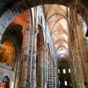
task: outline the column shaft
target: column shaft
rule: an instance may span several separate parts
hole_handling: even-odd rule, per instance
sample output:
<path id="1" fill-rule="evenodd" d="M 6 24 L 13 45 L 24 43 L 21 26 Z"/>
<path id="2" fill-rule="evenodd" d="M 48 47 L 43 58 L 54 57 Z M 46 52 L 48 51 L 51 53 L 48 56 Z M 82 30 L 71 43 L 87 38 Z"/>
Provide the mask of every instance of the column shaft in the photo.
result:
<path id="1" fill-rule="evenodd" d="M 77 14 L 75 8 L 74 10 L 72 9 L 70 10 L 71 14 L 72 28 L 74 35 L 74 40 L 69 42 L 72 42 L 70 43 L 71 45 L 72 54 L 73 60 L 74 74 L 76 76 L 75 79 L 76 83 L 75 81 L 76 85 L 76 88 L 85 88 L 84 85 L 84 76 L 85 78 L 84 73 L 82 61 L 83 57 L 82 54 L 81 50 L 82 52 L 81 48 L 82 46 L 81 45 L 81 41 L 80 40 L 84 38 L 82 34 L 81 35 L 80 37 L 80 30 L 81 30 L 79 26 L 81 25 L 79 24 Z"/>
<path id="2" fill-rule="evenodd" d="M 20 88 L 28 88 L 29 80 L 29 76 L 27 75 L 29 75 L 28 71 L 29 73 L 30 60 L 30 56 L 29 52 L 31 48 L 28 46 L 31 44 L 30 40 L 31 36 L 30 27 L 30 11 L 28 14 L 28 20 L 23 30 L 23 35 L 24 33 L 23 37 L 23 41 L 22 50 L 21 61 L 20 65 L 21 63 L 20 74 L 20 78 L 19 82 L 20 84 Z"/>

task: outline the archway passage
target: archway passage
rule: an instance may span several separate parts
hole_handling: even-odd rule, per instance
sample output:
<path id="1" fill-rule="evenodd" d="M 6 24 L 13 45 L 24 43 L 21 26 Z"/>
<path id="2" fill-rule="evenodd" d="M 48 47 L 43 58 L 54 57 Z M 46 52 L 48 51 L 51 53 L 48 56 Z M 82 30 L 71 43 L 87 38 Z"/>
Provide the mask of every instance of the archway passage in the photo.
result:
<path id="1" fill-rule="evenodd" d="M 22 32 L 22 26 L 18 24 L 13 23 L 9 24 L 9 25 L 6 29 L 2 36 L 1 43 L 1 48 L 0 52 L 1 50 L 0 55 L 0 78 L 1 80 L 4 75 L 10 76 L 9 77 L 11 81 L 9 85 L 10 87 L 15 88 L 15 85 L 18 85 L 16 84 L 19 79 L 18 77 L 18 73 L 20 60 L 21 58 L 20 59 L 21 55 L 20 57 L 21 53 L 22 47 L 23 36 L 21 30 Z"/>
<path id="2" fill-rule="evenodd" d="M 1 85 L 2 88 L 9 88 L 10 84 L 10 80 L 8 76 L 6 74 L 3 78 Z"/>
<path id="3" fill-rule="evenodd" d="M 60 57 L 62 58 L 59 58 L 57 62 L 59 63 L 57 63 L 58 65 L 58 86 L 61 88 L 73 88 L 73 86 L 71 76 L 71 70 L 69 62 L 67 58 L 63 56 Z M 60 60 L 59 61 L 59 59 L 60 59 Z"/>
<path id="4" fill-rule="evenodd" d="M 22 35 L 22 31 L 21 33 L 22 27 L 20 25 L 14 24 L 10 24 L 6 30 L 5 31 L 2 37 L 2 41 L 1 39 L 2 44 L 2 48 L 4 52 L 3 51 L 2 58 L 3 60 L 2 61 L 7 64 L 13 66 L 15 66 L 15 62 L 17 61 L 17 56 L 18 58 L 20 51 L 21 53 L 22 43 L 22 37 L 23 39 Z"/>

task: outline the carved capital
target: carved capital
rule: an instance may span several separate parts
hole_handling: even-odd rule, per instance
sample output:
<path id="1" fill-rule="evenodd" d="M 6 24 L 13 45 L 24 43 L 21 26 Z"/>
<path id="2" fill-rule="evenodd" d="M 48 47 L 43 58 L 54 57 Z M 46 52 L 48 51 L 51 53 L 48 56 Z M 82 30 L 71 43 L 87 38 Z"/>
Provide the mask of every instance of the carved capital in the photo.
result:
<path id="1" fill-rule="evenodd" d="M 39 33 L 39 30 L 38 29 L 34 29 L 34 33 L 37 34 Z"/>

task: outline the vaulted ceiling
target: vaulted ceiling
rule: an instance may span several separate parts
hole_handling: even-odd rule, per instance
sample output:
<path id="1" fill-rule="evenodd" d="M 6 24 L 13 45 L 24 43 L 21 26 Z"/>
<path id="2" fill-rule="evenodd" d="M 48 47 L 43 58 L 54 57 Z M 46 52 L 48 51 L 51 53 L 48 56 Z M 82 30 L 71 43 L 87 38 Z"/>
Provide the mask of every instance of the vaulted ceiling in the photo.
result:
<path id="1" fill-rule="evenodd" d="M 50 32 L 54 46 L 56 51 L 56 55 L 59 57 L 62 55 L 68 56 L 68 31 L 67 16 L 67 9 L 69 9 L 65 6 L 54 4 L 46 4 L 48 5 L 43 5 L 44 12 L 46 20 L 48 24 Z"/>
<path id="2" fill-rule="evenodd" d="M 55 49 L 57 52 L 57 53 L 59 56 L 65 54 L 63 55 L 68 55 L 68 30 L 67 19 L 66 21 L 67 17 L 67 7 L 64 7 L 67 6 L 68 6 L 74 1 L 76 0 L 34 0 L 36 1 L 32 0 L 0 0 L 0 15 L 2 15 L 7 9 L 11 9 L 12 10 L 21 12 L 28 9 L 29 8 L 33 7 L 34 6 L 41 5 L 42 3 L 43 7 L 44 13 L 46 20 L 48 24 L 51 35 L 54 45 Z M 80 5 L 78 5 L 79 7 L 78 6 L 77 9 L 79 14 L 82 15 L 86 22 L 87 24 L 88 22 L 88 16 L 86 14 L 88 11 L 87 12 L 88 6 L 88 0 L 80 0 L 80 4 L 79 2 Z M 82 14 L 83 12 L 84 10 L 84 15 Z M 82 9 L 80 10 L 79 8 L 80 8 Z M 64 6 L 62 6 L 63 4 Z M 53 5 L 50 5 L 51 4 Z"/>

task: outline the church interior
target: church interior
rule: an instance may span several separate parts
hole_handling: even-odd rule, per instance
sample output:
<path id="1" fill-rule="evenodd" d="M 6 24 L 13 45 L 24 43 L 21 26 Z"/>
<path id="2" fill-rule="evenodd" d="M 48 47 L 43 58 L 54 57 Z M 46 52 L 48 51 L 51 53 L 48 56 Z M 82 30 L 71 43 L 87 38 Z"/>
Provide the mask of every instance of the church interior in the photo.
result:
<path id="1" fill-rule="evenodd" d="M 88 88 L 88 0 L 0 0 L 0 88 Z"/>

